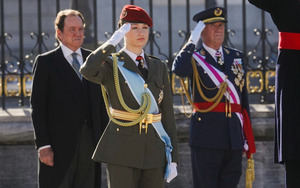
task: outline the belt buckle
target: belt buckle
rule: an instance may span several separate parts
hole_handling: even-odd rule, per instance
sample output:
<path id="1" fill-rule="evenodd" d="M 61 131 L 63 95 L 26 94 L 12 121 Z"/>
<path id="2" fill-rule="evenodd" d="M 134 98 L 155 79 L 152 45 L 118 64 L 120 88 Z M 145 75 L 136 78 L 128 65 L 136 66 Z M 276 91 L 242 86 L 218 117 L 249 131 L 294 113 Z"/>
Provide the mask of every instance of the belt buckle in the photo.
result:
<path id="1" fill-rule="evenodd" d="M 147 114 L 145 118 L 140 122 L 139 132 L 141 135 L 141 129 L 145 129 L 145 134 L 147 134 L 148 126 L 149 123 L 150 125 L 153 121 L 153 114 Z"/>
<path id="2" fill-rule="evenodd" d="M 146 124 L 151 124 L 153 121 L 153 114 L 147 114 L 146 120 Z"/>

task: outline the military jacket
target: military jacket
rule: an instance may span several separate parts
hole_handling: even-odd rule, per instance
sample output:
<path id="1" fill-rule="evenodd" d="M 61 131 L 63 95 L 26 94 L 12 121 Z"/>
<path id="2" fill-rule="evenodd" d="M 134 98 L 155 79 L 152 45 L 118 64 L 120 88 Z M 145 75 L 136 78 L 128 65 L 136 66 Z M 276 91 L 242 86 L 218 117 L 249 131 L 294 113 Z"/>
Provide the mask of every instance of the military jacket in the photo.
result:
<path id="1" fill-rule="evenodd" d="M 224 112 L 208 112 L 206 113 L 194 112 L 191 119 L 190 136 L 190 143 L 192 147 L 197 148 L 229 149 L 243 149 L 243 134 L 240 120 L 238 118 L 234 112 L 231 118 L 227 117 Z M 249 114 L 249 109 L 247 93 L 245 85 L 244 69 L 238 68 L 236 62 L 242 63 L 242 53 L 236 50 L 224 47 L 223 48 L 224 64 L 222 65 L 218 64 L 215 60 L 202 46 L 198 49 L 195 50 L 195 44 L 188 44 L 179 52 L 174 61 L 172 71 L 177 75 L 181 77 L 189 77 L 191 81 L 191 88 L 193 84 L 193 71 L 191 61 L 194 51 L 198 51 L 205 61 L 224 73 L 224 74 L 228 76 L 228 80 L 233 83 L 240 98 L 242 108 L 246 108 Z M 201 80 L 206 88 L 202 88 L 206 97 L 214 97 L 219 89 L 205 89 L 208 88 L 216 88 L 216 86 L 208 75 L 201 66 L 197 64 L 197 69 Z M 197 89 L 195 87 L 194 102 L 197 103 L 206 102 L 200 95 Z M 220 102 L 225 102 L 225 98 L 224 96 Z"/>
<path id="2" fill-rule="evenodd" d="M 144 131 L 139 135 L 139 125 L 128 127 L 120 126 L 110 121 L 96 148 L 93 158 L 94 160 L 109 163 L 144 169 L 163 167 L 166 163 L 164 142 L 162 142 L 152 126 L 149 127 L 146 135 Z M 168 77 L 168 73 L 166 65 L 162 63 L 159 59 L 145 54 L 145 59 L 148 66 L 148 77 L 146 81 L 158 105 L 162 118 L 162 123 L 171 140 L 173 148 L 172 155 L 173 162 L 177 162 L 177 157 L 176 132 L 172 98 Z M 124 110 L 121 105 L 117 96 L 113 76 L 113 70 L 111 54 L 116 51 L 115 47 L 109 44 L 105 43 L 91 54 L 87 59 L 80 71 L 85 78 L 91 81 L 105 86 L 111 107 L 118 110 Z M 125 103 L 131 108 L 138 109 L 139 105 L 134 98 L 121 73 L 119 71 L 119 78 L 120 86 Z M 116 54 L 120 61 L 124 61 L 124 67 L 134 72 L 140 73 L 135 63 L 124 51 L 121 51 Z"/>

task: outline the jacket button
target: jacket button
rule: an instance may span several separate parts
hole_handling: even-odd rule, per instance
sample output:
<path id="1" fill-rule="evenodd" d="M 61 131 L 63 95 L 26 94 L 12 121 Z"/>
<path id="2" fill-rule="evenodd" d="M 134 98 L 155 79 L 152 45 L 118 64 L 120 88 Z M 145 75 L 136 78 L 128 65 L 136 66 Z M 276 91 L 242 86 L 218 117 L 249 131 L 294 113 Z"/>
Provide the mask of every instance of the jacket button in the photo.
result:
<path id="1" fill-rule="evenodd" d="M 201 117 L 198 117 L 198 121 L 201 121 Z"/>
<path id="2" fill-rule="evenodd" d="M 117 128 L 116 131 L 119 132 L 119 128 Z"/>

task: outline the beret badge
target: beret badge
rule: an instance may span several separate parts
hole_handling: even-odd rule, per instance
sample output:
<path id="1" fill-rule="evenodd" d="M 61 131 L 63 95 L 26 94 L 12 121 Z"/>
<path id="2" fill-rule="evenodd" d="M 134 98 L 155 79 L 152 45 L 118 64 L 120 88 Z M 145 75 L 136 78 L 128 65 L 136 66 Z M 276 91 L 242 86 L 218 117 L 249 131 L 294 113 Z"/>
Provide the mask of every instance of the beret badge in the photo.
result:
<path id="1" fill-rule="evenodd" d="M 127 15 L 127 11 L 125 10 L 124 11 L 123 9 L 122 16 L 124 19 Z"/>

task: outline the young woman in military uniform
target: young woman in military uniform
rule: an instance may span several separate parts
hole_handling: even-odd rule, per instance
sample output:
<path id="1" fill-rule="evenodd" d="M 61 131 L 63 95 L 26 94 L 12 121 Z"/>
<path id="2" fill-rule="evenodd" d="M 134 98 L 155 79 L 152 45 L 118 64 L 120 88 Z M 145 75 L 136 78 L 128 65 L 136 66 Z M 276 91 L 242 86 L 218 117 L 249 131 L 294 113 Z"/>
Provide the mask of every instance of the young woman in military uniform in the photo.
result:
<path id="1" fill-rule="evenodd" d="M 152 25 L 152 20 L 145 10 L 140 7 L 132 5 L 127 5 L 123 7 L 120 17 L 119 28 L 106 43 L 102 45 L 91 54 L 81 68 L 81 72 L 84 77 L 89 80 L 102 85 L 108 113 L 111 120 L 99 142 L 93 156 L 94 160 L 107 163 L 108 173 L 108 185 L 112 188 L 159 188 L 164 187 L 164 177 L 168 182 L 177 175 L 176 164 L 177 160 L 176 133 L 172 98 L 166 65 L 159 60 L 158 58 L 145 54 L 143 48 L 148 43 L 149 29 Z M 116 45 L 124 38 L 125 45 L 123 49 L 116 53 Z"/>

